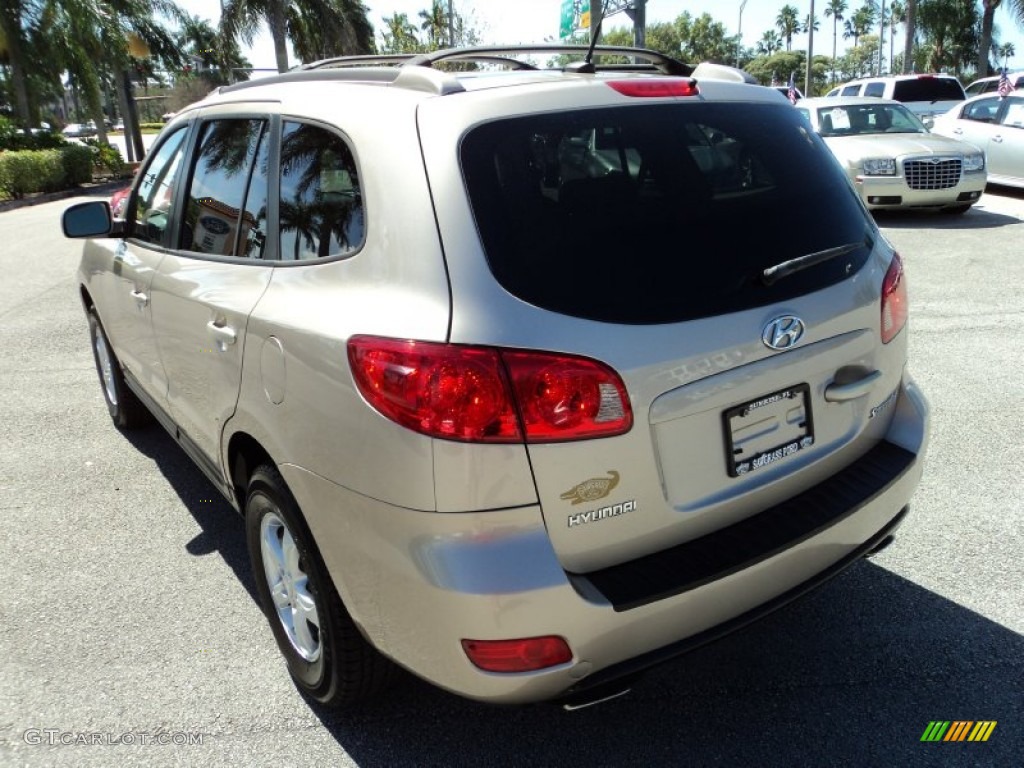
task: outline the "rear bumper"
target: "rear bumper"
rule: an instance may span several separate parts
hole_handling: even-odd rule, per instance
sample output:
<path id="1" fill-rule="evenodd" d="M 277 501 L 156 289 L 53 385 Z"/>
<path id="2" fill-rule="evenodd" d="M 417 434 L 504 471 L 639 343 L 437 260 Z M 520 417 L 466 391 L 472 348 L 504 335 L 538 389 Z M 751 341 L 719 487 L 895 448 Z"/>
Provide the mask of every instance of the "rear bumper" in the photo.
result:
<path id="1" fill-rule="evenodd" d="M 353 493 L 295 466 L 284 465 L 281 470 L 306 515 L 332 577 L 358 625 L 377 648 L 419 676 L 460 695 L 493 702 L 517 703 L 573 696 L 671 658 L 744 626 L 817 586 L 878 545 L 899 524 L 921 475 L 927 439 L 927 403 L 910 381 L 906 381 L 882 450 L 900 463 L 888 473 L 871 471 L 851 502 L 848 471 L 844 470 L 798 498 L 806 507 L 797 526 L 757 551 L 710 564 L 703 577 L 646 586 L 646 597 L 624 601 L 595 576 L 569 576 L 557 563 L 538 506 L 460 514 L 425 513 L 397 508 Z M 566 638 L 575 656 L 570 663 L 538 672 L 509 674 L 486 673 L 473 666 L 462 651 L 461 639 L 510 639 L 556 634 Z M 812 508 L 830 496 L 845 500 L 823 517 Z M 877 449 L 862 460 L 878 462 Z"/>

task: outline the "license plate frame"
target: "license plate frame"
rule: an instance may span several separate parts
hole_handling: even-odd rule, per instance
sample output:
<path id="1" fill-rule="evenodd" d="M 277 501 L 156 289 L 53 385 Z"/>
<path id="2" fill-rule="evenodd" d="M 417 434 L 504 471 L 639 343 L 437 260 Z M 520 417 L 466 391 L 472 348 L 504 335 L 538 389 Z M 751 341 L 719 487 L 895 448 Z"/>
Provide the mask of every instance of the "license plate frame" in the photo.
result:
<path id="1" fill-rule="evenodd" d="M 774 464 L 780 460 L 793 455 L 814 444 L 814 433 L 809 383 L 800 383 L 750 400 L 725 410 L 722 415 L 726 452 L 726 467 L 730 477 L 740 477 Z M 789 432 L 779 443 L 737 460 L 737 455 L 743 451 L 737 448 L 735 439 L 737 429 L 744 426 L 738 422 L 761 410 L 771 420 L 773 412 L 776 417 L 802 405 L 804 418 L 794 428 L 788 427 Z M 783 424 L 783 433 L 787 427 Z"/>

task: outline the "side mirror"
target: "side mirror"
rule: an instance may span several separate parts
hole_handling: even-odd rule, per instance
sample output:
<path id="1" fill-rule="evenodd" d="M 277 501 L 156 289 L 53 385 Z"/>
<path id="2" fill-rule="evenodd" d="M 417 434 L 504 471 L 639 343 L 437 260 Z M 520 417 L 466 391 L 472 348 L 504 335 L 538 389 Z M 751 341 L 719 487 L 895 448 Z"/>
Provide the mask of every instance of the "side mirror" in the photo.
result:
<path id="1" fill-rule="evenodd" d="M 91 201 L 74 205 L 64 211 L 62 218 L 62 227 L 65 237 L 72 238 L 101 237 L 119 234 L 115 231 L 109 203 L 105 201 Z"/>

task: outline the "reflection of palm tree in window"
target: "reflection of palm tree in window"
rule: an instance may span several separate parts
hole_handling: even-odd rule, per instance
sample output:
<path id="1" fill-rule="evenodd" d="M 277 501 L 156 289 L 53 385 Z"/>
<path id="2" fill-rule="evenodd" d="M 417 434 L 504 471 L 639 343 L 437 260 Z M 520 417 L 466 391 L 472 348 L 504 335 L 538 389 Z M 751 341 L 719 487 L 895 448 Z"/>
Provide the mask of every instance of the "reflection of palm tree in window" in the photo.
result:
<path id="1" fill-rule="evenodd" d="M 356 168 L 349 148 L 340 138 L 313 126 L 286 123 L 281 158 L 281 202 L 282 248 L 288 232 L 294 232 L 292 245 L 295 259 L 301 258 L 300 241 L 305 245 L 305 250 L 320 258 L 354 249 L 362 239 L 362 203 Z"/>

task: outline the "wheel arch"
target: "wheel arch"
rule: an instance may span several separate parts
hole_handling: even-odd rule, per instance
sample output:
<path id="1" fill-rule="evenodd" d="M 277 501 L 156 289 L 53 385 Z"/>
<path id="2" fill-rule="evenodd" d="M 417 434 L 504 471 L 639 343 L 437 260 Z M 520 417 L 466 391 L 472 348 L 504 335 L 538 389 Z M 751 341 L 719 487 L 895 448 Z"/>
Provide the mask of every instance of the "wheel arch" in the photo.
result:
<path id="1" fill-rule="evenodd" d="M 240 431 L 233 434 L 230 439 L 227 448 L 227 463 L 229 478 L 235 501 L 236 509 L 244 515 L 246 494 L 249 480 L 254 470 L 262 464 L 268 463 L 277 466 L 270 454 L 256 438 L 245 432 Z"/>

